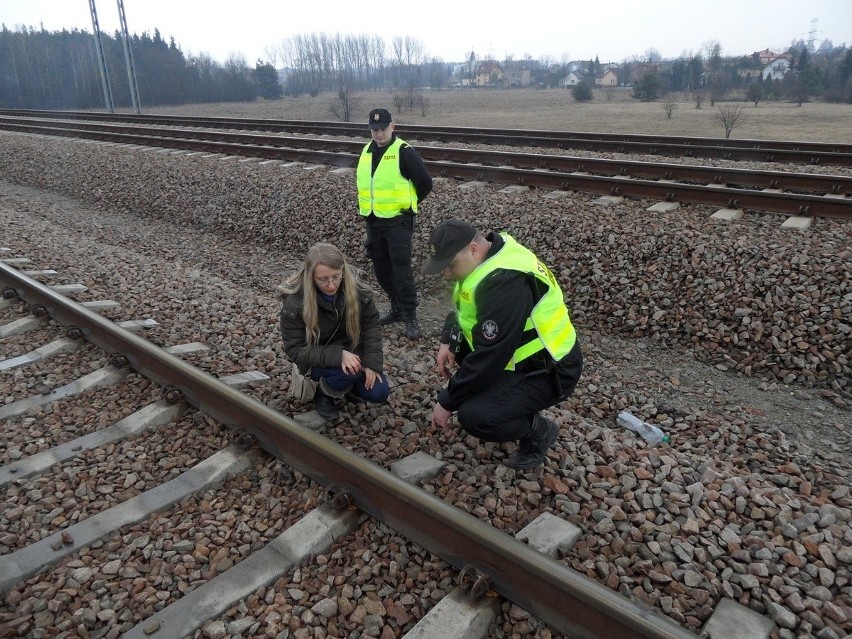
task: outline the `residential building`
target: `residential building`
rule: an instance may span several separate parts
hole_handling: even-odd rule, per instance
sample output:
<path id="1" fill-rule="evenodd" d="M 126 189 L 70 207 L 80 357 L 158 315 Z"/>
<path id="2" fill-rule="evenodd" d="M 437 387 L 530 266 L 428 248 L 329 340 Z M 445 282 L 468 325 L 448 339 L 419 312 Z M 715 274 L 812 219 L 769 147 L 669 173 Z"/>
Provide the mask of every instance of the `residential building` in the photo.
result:
<path id="1" fill-rule="evenodd" d="M 618 77 L 615 71 L 611 68 L 609 68 L 600 75 L 599 77 L 595 78 L 595 84 L 599 86 L 618 86 Z"/>
<path id="2" fill-rule="evenodd" d="M 475 84 L 480 87 L 488 87 L 503 86 L 505 74 L 501 66 L 495 61 L 486 61 L 479 64 L 476 71 Z"/>
<path id="3" fill-rule="evenodd" d="M 579 70 L 572 70 L 567 73 L 563 81 L 563 86 L 575 86 L 581 82 L 585 81 L 588 83 L 586 75 L 583 71 Z"/>
<path id="4" fill-rule="evenodd" d="M 762 76 L 764 80 L 782 80 L 790 68 L 790 61 L 786 55 L 780 55 L 768 62 L 763 70 Z"/>

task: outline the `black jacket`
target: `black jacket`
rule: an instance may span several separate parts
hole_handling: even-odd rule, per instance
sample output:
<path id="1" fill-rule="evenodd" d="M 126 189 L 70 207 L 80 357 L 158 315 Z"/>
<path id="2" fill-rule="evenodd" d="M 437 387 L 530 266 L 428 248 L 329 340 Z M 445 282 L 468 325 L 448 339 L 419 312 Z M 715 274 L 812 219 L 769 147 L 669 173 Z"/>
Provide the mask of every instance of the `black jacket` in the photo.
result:
<path id="1" fill-rule="evenodd" d="M 479 283 L 476 291 L 477 311 L 477 322 L 472 331 L 474 350 L 471 351 L 463 337 L 456 357 L 459 367 L 446 386 L 438 395 L 438 402 L 447 410 L 456 411 L 462 403 L 482 392 L 498 379 L 517 348 L 524 342 L 524 326 L 535 304 L 544 292 L 535 278 L 515 270 L 497 269 Z M 560 362 L 555 362 L 545 350 L 526 359 L 516 368 L 516 372 L 527 375 L 548 374 L 554 379 L 555 388 L 564 383 L 566 389 L 576 383 L 575 360 L 579 352 L 579 345 Z M 450 336 L 457 324 L 455 312 L 448 315 L 440 342 L 455 346 Z M 504 247 L 504 239 L 497 233 L 491 233 L 485 238 L 492 242 L 486 260 Z M 483 333 L 482 326 L 487 320 L 491 329 L 487 335 Z"/>
<path id="2" fill-rule="evenodd" d="M 282 303 L 280 323 L 284 349 L 289 359 L 297 364 L 303 374 L 313 367 L 341 367 L 343 350 L 348 350 L 360 356 L 362 366 L 378 373 L 383 373 L 382 331 L 378 322 L 379 316 L 372 293 L 363 289 L 359 291 L 361 335 L 357 348 L 353 349 L 346 331 L 342 287 L 332 303 L 317 293 L 318 312 L 319 344 L 309 347 L 306 340 L 305 325 L 302 316 L 303 297 L 301 293 L 285 296 Z"/>

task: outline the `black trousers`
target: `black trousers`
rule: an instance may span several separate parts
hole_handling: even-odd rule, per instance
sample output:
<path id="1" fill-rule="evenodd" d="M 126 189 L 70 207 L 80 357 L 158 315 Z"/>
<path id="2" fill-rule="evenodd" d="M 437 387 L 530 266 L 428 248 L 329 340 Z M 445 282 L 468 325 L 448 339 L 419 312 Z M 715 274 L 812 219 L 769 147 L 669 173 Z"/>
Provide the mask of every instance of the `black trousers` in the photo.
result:
<path id="1" fill-rule="evenodd" d="M 502 371 L 497 381 L 461 405 L 457 412 L 459 422 L 466 432 L 484 441 L 498 442 L 519 440 L 528 434 L 535 414 L 562 401 L 572 393 L 581 375 L 583 359 L 582 352 L 578 341 L 569 353 L 559 362 L 555 364 L 555 370 L 545 374 L 525 374 L 512 371 Z"/>
<path id="2" fill-rule="evenodd" d="M 392 218 L 378 218 L 372 214 L 366 217 L 366 252 L 372 263 L 375 276 L 379 284 L 389 298 L 393 310 L 408 315 L 413 315 L 418 304 L 416 288 L 411 260 L 412 252 L 412 240 L 414 228 L 414 213 L 407 212 Z"/>

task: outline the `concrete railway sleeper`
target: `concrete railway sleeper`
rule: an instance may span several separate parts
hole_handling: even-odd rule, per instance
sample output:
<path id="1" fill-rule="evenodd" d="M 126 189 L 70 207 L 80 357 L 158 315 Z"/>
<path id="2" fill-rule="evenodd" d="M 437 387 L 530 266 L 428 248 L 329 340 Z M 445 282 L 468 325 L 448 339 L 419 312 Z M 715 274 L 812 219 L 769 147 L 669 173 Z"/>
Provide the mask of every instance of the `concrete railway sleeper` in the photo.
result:
<path id="1" fill-rule="evenodd" d="M 801 193 L 847 195 L 852 194 L 852 177 L 817 173 L 798 173 L 790 171 L 745 169 L 741 168 L 587 157 L 452 147 L 428 145 L 419 152 L 427 160 L 545 170 L 556 172 L 580 171 L 603 176 L 621 175 L 642 179 L 662 179 L 701 184 L 710 183 L 756 189 L 768 188 Z M 275 135 L 244 134 L 227 131 L 210 132 L 196 129 L 116 125 L 69 121 L 14 119 L 5 123 L 13 129 L 49 132 L 52 128 L 80 131 L 82 135 L 98 133 L 135 134 L 160 138 L 194 139 L 202 141 L 338 152 L 346 151 L 357 157 L 362 145 L 360 141 L 329 139 L 325 136 L 309 137 L 286 137 Z M 56 126 L 43 127 L 57 121 Z"/>
<path id="2" fill-rule="evenodd" d="M 32 483 L 60 468 L 86 475 L 85 463 L 94 459 L 106 464 L 124 439 L 138 442 L 133 455 L 150 454 L 156 477 L 101 479 L 86 492 L 120 496 L 114 503 L 101 502 L 96 513 L 65 522 L 51 509 L 41 519 L 50 534 L 0 556 L 0 565 L 25 565 L 23 552 L 46 559 L 54 552 L 65 556 L 9 590 L 2 609 L 0 625 L 23 618 L 14 628 L 40 633 L 54 613 L 64 610 L 72 591 L 89 591 L 95 599 L 70 599 L 78 606 L 70 620 L 97 634 L 170 637 L 194 632 L 196 636 L 253 635 L 259 624 L 284 628 L 287 622 L 276 611 L 287 611 L 289 623 L 317 627 L 345 616 L 348 631 L 372 637 L 404 628 L 411 637 L 488 636 L 501 607 L 506 615 L 519 620 L 530 612 L 567 636 L 696 636 L 672 623 L 656 625 L 657 612 L 617 595 L 602 554 L 596 580 L 566 570 L 564 558 L 583 534 L 549 512 L 531 522 L 513 538 L 414 487 L 438 487 L 435 473 L 449 472 L 447 462 L 420 453 L 399 459 L 388 472 L 249 398 L 220 387 L 216 379 L 150 350 L 145 342 L 128 336 L 127 345 L 100 333 L 100 321 L 86 313 L 73 314 L 59 295 L 23 293 L 25 280 L 4 267 L 2 284 L 8 293 L 4 319 L 22 298 L 76 328 L 77 333 L 121 356 L 132 369 L 154 376 L 166 391 L 151 401 L 144 428 L 117 421 L 96 433 L 114 430 L 100 442 L 73 438 L 50 449 L 57 462 L 20 458 L 2 468 L 26 473 L 28 482 L 13 479 L 4 486 L 33 498 L 54 482 Z M 399 542 L 377 519 L 406 534 L 444 560 L 425 559 L 442 577 L 432 606 L 365 589 L 386 574 L 397 574 L 396 559 L 377 561 L 374 545 L 365 550 L 364 539 L 377 534 L 379 549 Z M 770 620 L 734 602 L 726 592 L 702 629 L 705 638 L 766 636 L 773 632 Z M 154 438 L 185 440 L 193 423 L 174 422 L 188 416 L 201 428 L 217 428 L 205 414 L 235 427 L 235 435 L 220 436 L 220 445 L 177 467 L 161 443 L 157 453 L 144 453 Z M 666 481 L 660 494 L 649 495 L 648 512 L 682 496 Z M 548 613 L 548 600 L 536 600 L 536 579 L 547 579 L 560 610 Z M 202 477 L 222 450 L 228 461 L 208 485 Z M 475 536 L 473 543 L 439 527 L 444 517 Z M 249 448 L 257 441 L 285 463 L 229 445 L 236 441 Z M 691 584 L 702 575 L 678 568 L 672 585 Z M 588 537 L 622 522 L 589 519 Z M 368 595 L 352 611 L 347 579 Z M 232 528 L 243 543 L 228 553 L 221 541 Z M 621 629 L 613 631 L 604 617 L 611 607 L 619 608 Z M 727 527 L 721 533 L 730 553 L 742 553 Z M 267 503 L 274 510 L 259 524 L 252 508 Z M 247 508 L 241 520 L 238 508 L 218 509 L 228 496 Z M 145 502 L 159 511 L 123 520 Z M 691 563 L 686 548 L 679 545 L 673 561 Z M 23 415 L 5 422 L 13 430 L 34 417 Z M 667 576 L 651 570 L 643 580 L 662 584 Z M 283 513 L 283 494 L 301 502 Z M 839 612 L 826 606 L 833 627 L 842 623 Z M 264 610 L 263 617 L 248 615 L 245 602 Z M 732 580 L 746 588 L 755 575 L 745 574 Z M 98 607 L 107 597 L 108 592 L 122 606 Z M 103 521 L 113 528 L 93 539 Z M 842 579 L 844 556 L 838 558 L 837 579 Z M 410 523 L 420 505 L 431 509 Z M 40 350 L 35 344 L 10 355 Z M 52 606 L 29 603 L 43 596 Z M 0 374 L 26 371 L 29 363 Z M 137 494 L 120 491 L 128 481 Z M 627 628 L 641 616 L 639 630 Z M 522 573 L 524 558 L 534 567 Z M 404 513 L 393 503 L 403 497 Z M 354 562 L 353 573 L 339 572 Z M 502 596 L 518 603 L 509 608 Z M 322 582 L 320 589 L 302 584 Z M 125 598 L 115 593 L 125 586 Z"/>
<path id="3" fill-rule="evenodd" d="M 555 517 L 535 520 L 515 539 L 440 501 L 396 475 L 414 476 L 403 462 L 391 474 L 233 389 L 264 377 L 245 375 L 234 381 L 215 379 L 6 265 L 0 265 L 1 284 L 29 305 L 43 307 L 54 320 L 77 327 L 87 340 L 124 359 L 133 369 L 177 390 L 190 404 L 241 433 L 251 434 L 267 451 L 307 477 L 329 486 L 325 500 L 330 506 L 311 511 L 262 548 L 217 575 L 121 635 L 129 637 L 180 637 L 212 622 L 259 587 L 273 583 L 350 533 L 371 515 L 461 570 L 456 590 L 409 630 L 410 637 L 451 636 L 485 636 L 498 611 L 496 595 L 507 597 L 563 633 L 575 637 L 655 637 L 677 639 L 695 636 L 658 614 L 565 567 L 555 559 L 577 539 L 577 530 Z M 229 447 L 169 481 L 50 534 L 0 558 L 0 591 L 9 592 L 15 585 L 104 540 L 199 491 L 205 491 L 263 461 L 258 454 Z M 186 407 L 163 399 L 122 422 L 1 467 L 0 478 L 7 485 L 41 473 L 51 466 L 149 429 L 163 428 Z M 59 397 L 28 399 L 24 410 L 7 403 L 3 417 L 9 420 Z M 36 630 L 46 617 L 36 612 L 32 622 L 8 620 L 7 628 Z M 84 584 L 93 572 L 88 564 L 71 569 L 71 583 Z M 102 566 L 107 575 L 122 569 Z M 86 386 L 73 383 L 73 387 L 82 393 Z M 111 615 L 101 615 L 100 621 L 111 621 Z M 448 619 L 456 620 L 448 630 Z"/>
<path id="4" fill-rule="evenodd" d="M 733 201 L 739 207 L 798 215 L 847 219 L 852 215 L 852 177 L 680 165 L 497 152 L 471 151 L 465 149 L 424 147 L 422 154 L 431 171 L 440 176 L 597 193 L 614 193 L 634 197 L 647 197 L 727 206 Z M 303 161 L 345 167 L 354 167 L 362 143 L 323 139 L 289 138 L 184 130 L 152 129 L 59 122 L 54 128 L 49 121 L 16 122 L 0 120 L 0 127 L 12 130 L 123 143 L 292 161 Z"/>

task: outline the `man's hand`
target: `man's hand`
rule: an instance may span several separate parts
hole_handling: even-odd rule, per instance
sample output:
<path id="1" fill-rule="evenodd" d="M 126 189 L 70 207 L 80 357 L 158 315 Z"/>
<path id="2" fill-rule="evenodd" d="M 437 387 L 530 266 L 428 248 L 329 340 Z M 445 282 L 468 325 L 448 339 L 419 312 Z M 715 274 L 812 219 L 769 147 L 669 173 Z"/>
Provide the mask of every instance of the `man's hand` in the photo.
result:
<path id="1" fill-rule="evenodd" d="M 437 356 L 437 361 L 438 371 L 442 378 L 447 379 L 451 377 L 456 366 L 456 356 L 454 352 L 450 351 L 448 344 L 442 343 L 441 342 Z"/>
<path id="2" fill-rule="evenodd" d="M 453 411 L 449 411 L 443 407 L 440 403 L 436 402 L 433 410 L 433 414 L 431 423 L 432 427 L 437 426 L 441 428 L 447 428 L 449 420 Z"/>

